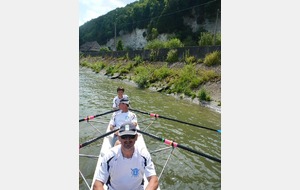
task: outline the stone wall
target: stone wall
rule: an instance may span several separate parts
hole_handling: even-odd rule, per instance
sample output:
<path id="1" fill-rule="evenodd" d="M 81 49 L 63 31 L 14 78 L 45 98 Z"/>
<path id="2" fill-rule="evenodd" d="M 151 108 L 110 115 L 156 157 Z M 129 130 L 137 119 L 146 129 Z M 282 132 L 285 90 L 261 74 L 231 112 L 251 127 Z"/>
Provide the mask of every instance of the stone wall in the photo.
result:
<path id="1" fill-rule="evenodd" d="M 141 56 L 143 60 L 150 60 L 150 55 L 154 53 L 155 53 L 155 57 L 157 61 L 165 61 L 165 60 L 170 49 L 164 48 L 157 50 L 141 50 L 125 51 L 121 51 L 101 52 L 83 52 L 84 56 L 96 56 L 109 57 L 113 57 L 117 58 L 126 56 L 127 52 L 129 58 L 132 59 L 137 56 Z M 197 59 L 201 58 L 201 59 L 205 58 L 205 55 L 214 51 L 221 51 L 221 46 L 194 46 L 196 47 L 192 47 L 174 48 L 178 50 L 177 51 L 179 59 L 183 58 L 186 53 L 188 52 L 190 56 L 193 56 L 197 58 Z"/>

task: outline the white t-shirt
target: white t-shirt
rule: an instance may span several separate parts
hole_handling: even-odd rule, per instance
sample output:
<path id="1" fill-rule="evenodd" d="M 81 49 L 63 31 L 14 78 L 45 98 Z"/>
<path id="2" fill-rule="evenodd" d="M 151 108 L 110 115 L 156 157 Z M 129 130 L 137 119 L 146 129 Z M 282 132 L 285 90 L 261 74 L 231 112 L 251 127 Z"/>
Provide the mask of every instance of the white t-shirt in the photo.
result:
<path id="1" fill-rule="evenodd" d="M 111 148 L 109 152 L 105 154 L 101 161 L 101 165 L 97 175 L 96 180 L 103 181 L 101 182 L 106 183 L 110 190 L 144 190 L 143 182 L 144 174 L 147 178 L 156 174 L 155 168 L 151 158 L 150 154 L 147 149 L 144 148 L 139 150 L 136 146 L 133 154 L 132 158 L 124 158 L 121 151 L 121 145 L 118 145 L 112 148 Z"/>
<path id="2" fill-rule="evenodd" d="M 137 124 L 137 118 L 135 113 L 134 115 L 134 113 L 130 111 L 126 112 L 122 112 L 122 110 L 120 110 L 115 112 L 114 112 L 111 119 L 109 123 L 110 124 L 114 126 L 116 127 L 114 128 L 120 128 L 121 125 L 126 122 L 136 122 Z"/>
<path id="3" fill-rule="evenodd" d="M 113 102 L 113 106 L 111 107 L 116 108 L 120 108 L 118 107 L 120 102 L 120 101 L 122 98 L 120 99 L 117 95 L 115 98 L 114 96 Z M 128 96 L 124 94 L 123 93 L 123 98 L 129 98 L 128 97 Z"/>

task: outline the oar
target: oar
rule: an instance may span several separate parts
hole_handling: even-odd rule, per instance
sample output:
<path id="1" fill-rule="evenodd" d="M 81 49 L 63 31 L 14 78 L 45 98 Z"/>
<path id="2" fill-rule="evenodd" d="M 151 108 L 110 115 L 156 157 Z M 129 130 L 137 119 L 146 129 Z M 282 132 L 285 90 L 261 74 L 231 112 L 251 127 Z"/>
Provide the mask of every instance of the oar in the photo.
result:
<path id="1" fill-rule="evenodd" d="M 197 151 L 190 148 L 177 143 L 170 140 L 155 136 L 155 135 L 147 133 L 143 131 L 137 130 L 138 132 L 146 135 L 163 142 L 166 144 L 176 148 L 177 147 L 178 147 L 191 152 L 207 158 L 217 162 L 221 163 L 221 160 L 219 159 L 208 155 Z"/>
<path id="2" fill-rule="evenodd" d="M 119 130 L 119 128 L 118 128 L 116 129 L 115 129 L 102 135 L 88 141 L 79 145 L 79 149 L 92 143 L 93 142 L 97 141 L 97 140 L 105 137 Z"/>
<path id="3" fill-rule="evenodd" d="M 88 121 L 97 117 L 105 115 L 113 112 L 118 111 L 118 108 L 117 110 L 113 110 L 100 114 L 92 116 L 88 116 L 85 118 L 79 120 L 79 122 L 86 121 L 87 120 Z"/>
<path id="4" fill-rule="evenodd" d="M 154 117 L 158 118 L 158 117 L 173 121 L 175 121 L 181 123 L 186 124 L 197 127 L 213 131 L 220 133 L 221 133 L 221 130 L 218 130 L 202 126 L 186 122 L 177 120 L 175 119 L 165 117 L 157 114 L 151 113 L 149 113 L 133 109 L 129 109 L 132 111 L 133 111 L 145 114 L 150 115 L 150 117 Z"/>

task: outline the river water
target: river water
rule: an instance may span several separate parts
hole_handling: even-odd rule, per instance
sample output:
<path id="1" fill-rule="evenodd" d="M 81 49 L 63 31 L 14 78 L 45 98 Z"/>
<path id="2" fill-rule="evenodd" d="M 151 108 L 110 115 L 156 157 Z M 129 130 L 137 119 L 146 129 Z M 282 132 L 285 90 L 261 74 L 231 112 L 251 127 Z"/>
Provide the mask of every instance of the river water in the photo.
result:
<path id="1" fill-rule="evenodd" d="M 112 80 L 101 74 L 96 74 L 90 69 L 80 67 L 79 74 L 79 93 L 80 97 L 79 101 L 80 119 L 90 116 L 107 112 L 112 110 L 112 101 L 116 94 L 116 90 L 118 86 L 123 86 L 130 100 L 130 108 L 144 112 L 143 113 L 135 112 L 138 118 L 140 128 L 153 135 L 174 141 L 186 147 L 219 159 L 221 158 L 221 134 L 213 131 L 161 118 L 155 119 L 144 113 L 156 113 L 164 117 L 186 122 L 214 129 L 221 129 L 221 114 L 208 108 L 192 103 L 186 100 L 182 100 L 166 95 L 146 89 L 139 89 L 132 82 L 116 79 Z M 180 148 L 175 148 L 171 154 L 172 148 L 155 152 L 155 151 L 169 146 L 151 137 L 144 135 L 145 142 L 151 155 L 156 168 L 157 176 L 161 174 L 160 181 L 160 188 L 172 190 L 177 189 L 221 189 L 221 164 L 217 162 Z M 92 122 L 80 122 L 79 127 L 80 136 L 79 143 L 81 144 L 100 135 L 105 133 L 106 128 L 111 115 L 111 113 L 98 117 Z M 92 181 L 97 161 L 98 159 L 79 156 L 79 169 L 82 173 L 90 185 Z M 98 156 L 101 147 L 102 139 L 80 149 L 79 153 L 86 155 L 94 155 Z M 79 186 L 80 190 L 86 190 L 88 188 L 83 179 L 79 175 Z M 168 158 L 170 159 L 164 167 Z"/>

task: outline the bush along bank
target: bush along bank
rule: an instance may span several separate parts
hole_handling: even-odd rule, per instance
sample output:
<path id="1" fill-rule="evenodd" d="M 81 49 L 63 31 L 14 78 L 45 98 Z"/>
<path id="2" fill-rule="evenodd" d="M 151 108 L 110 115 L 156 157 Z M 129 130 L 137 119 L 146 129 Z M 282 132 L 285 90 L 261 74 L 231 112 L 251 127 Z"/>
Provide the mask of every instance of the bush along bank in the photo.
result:
<path id="1" fill-rule="evenodd" d="M 218 50 L 207 54 L 204 59 L 197 59 L 193 56 L 189 56 L 188 52 L 180 61 L 178 58 L 176 50 L 171 49 L 168 53 L 166 60 L 161 62 L 155 61 L 155 56 L 152 61 L 144 61 L 139 55 L 130 60 L 128 56 L 120 57 L 121 58 L 86 56 L 87 57 L 81 56 L 79 62 L 81 66 L 90 68 L 97 73 L 101 72 L 109 76 L 113 79 L 117 78 L 130 80 L 135 82 L 139 88 L 149 88 L 156 91 L 173 95 L 183 99 L 183 98 L 190 99 L 195 103 L 199 102 L 203 105 L 219 110 L 221 106 L 221 90 L 220 92 L 221 84 L 221 54 Z"/>

